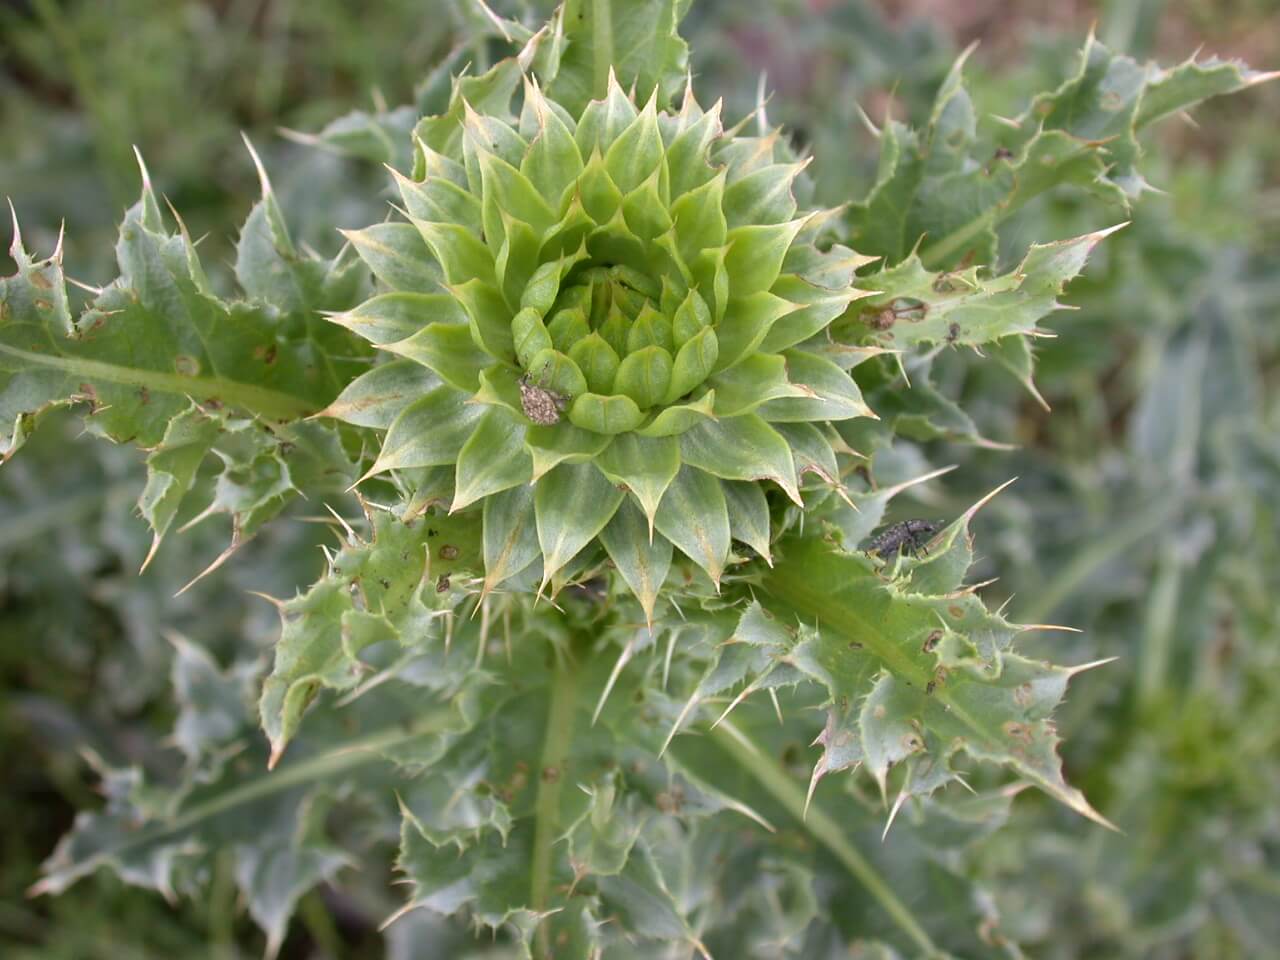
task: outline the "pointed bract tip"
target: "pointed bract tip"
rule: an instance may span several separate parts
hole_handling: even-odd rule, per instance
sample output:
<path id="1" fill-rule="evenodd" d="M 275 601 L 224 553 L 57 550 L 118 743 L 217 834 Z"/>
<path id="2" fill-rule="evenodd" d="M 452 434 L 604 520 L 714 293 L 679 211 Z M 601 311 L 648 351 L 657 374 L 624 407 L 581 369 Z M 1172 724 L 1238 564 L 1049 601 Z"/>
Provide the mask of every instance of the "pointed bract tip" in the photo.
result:
<path id="1" fill-rule="evenodd" d="M 175 598 L 181 596 L 198 583 L 221 567 L 243 543 L 239 539 L 234 537 L 230 545 L 211 563 L 201 572 L 174 594 Z"/>
<path id="2" fill-rule="evenodd" d="M 1068 804 L 1077 812 L 1088 819 L 1118 834 L 1125 833 L 1119 827 L 1099 812 L 1080 794 L 1078 802 Z"/>
<path id="3" fill-rule="evenodd" d="M 899 793 L 890 811 L 883 830 L 880 842 L 884 843 L 897 815 L 904 803 L 908 795 L 905 785 Z"/>
<path id="4" fill-rule="evenodd" d="M 944 475 L 958 468 L 956 464 L 941 467 L 927 473 L 892 486 L 879 491 L 878 494 L 890 499 L 899 493 L 911 487 L 928 481 Z"/>
<path id="5" fill-rule="evenodd" d="M 1073 677 L 1077 674 L 1085 672 L 1111 663 L 1121 659 L 1117 656 L 1112 656 L 1071 667 L 1065 668 L 1068 674 Z"/>
<path id="6" fill-rule="evenodd" d="M 284 601 L 263 592 L 252 590 L 247 590 L 246 593 L 259 598 L 273 605 L 278 611 L 282 611 L 286 605 Z"/>
<path id="7" fill-rule="evenodd" d="M 714 730 L 728 717 L 729 713 L 743 701 L 748 696 L 758 688 L 753 684 L 748 684 L 730 703 L 711 725 L 710 729 Z"/>
<path id="8" fill-rule="evenodd" d="M 242 130 L 241 135 L 244 144 L 250 155 L 259 179 L 261 192 L 264 198 L 272 194 L 272 190 L 270 180 L 260 157 L 246 132 Z"/>
<path id="9" fill-rule="evenodd" d="M 672 726 L 657 757 L 661 758 L 666 751 L 687 716 L 698 702 L 697 692 L 696 689 L 694 693 L 685 704 Z"/>
<path id="10" fill-rule="evenodd" d="M 494 13 L 483 0 L 473 0 L 483 13 L 493 24 L 506 42 L 511 43 L 514 41 L 503 20 Z"/>
<path id="11" fill-rule="evenodd" d="M 138 575 L 142 575 L 147 569 L 154 558 L 160 545 L 162 538 L 160 534 L 154 533 L 149 550 L 138 571 Z"/>
<path id="12" fill-rule="evenodd" d="M 6 197 L 11 214 L 12 230 L 12 238 L 9 250 L 10 254 L 16 262 L 19 260 L 19 254 L 23 252 L 21 233 L 15 207 L 11 197 Z"/>
<path id="13" fill-rule="evenodd" d="M 166 193 L 163 198 L 175 221 L 181 234 L 189 243 L 191 238 L 187 227 L 177 209 Z"/>
<path id="14" fill-rule="evenodd" d="M 352 483 L 345 491 L 349 493 L 355 490 L 357 486 L 379 473 L 383 472 L 383 468 L 377 460 L 368 471 Z"/>
<path id="15" fill-rule="evenodd" d="M 1087 235 L 1095 244 L 1103 239 L 1127 227 L 1132 222 L 1127 220 L 1099 230 Z"/>
<path id="16" fill-rule="evenodd" d="M 814 767 L 810 778 L 802 811 L 802 822 L 807 821 L 807 814 L 809 809 L 818 783 L 826 773 L 825 766 L 825 756 Z"/>
<path id="17" fill-rule="evenodd" d="M 620 674 L 630 660 L 633 653 L 633 645 L 629 641 L 620 653 L 600 695 L 592 715 L 591 724 L 594 727 Z"/>
<path id="18" fill-rule="evenodd" d="M 136 143 L 132 148 L 140 173 L 143 190 L 145 192 L 151 192 L 152 188 L 152 183 L 150 175 L 144 159 Z"/>
<path id="19" fill-rule="evenodd" d="M 992 490 L 976 502 L 964 512 L 961 518 L 962 521 L 967 523 L 977 512 L 997 495 L 1015 481 L 1017 476 L 1011 478 Z"/>
<path id="20" fill-rule="evenodd" d="M 1250 75 L 1245 82 L 1245 87 L 1250 87 L 1280 78 L 1280 70 L 1274 71 L 1256 72 Z"/>

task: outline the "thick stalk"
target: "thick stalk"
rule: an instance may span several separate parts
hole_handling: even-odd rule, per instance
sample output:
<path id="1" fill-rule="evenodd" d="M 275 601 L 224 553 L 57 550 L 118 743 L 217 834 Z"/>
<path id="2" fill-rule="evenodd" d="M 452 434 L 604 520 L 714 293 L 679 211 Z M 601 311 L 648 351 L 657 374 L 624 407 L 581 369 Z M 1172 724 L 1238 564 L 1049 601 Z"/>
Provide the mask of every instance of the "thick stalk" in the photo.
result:
<path id="1" fill-rule="evenodd" d="M 578 674 L 578 663 L 571 651 L 557 655 L 552 674 L 550 701 L 539 766 L 536 772 L 538 779 L 535 809 L 535 829 L 531 879 L 531 902 L 533 909 L 540 912 L 546 910 L 549 904 L 552 867 L 552 847 L 562 828 L 560 821 L 561 796 L 566 776 L 566 764 L 571 746 Z M 551 957 L 550 928 L 547 923 L 538 926 L 537 941 L 537 957 Z"/>
<path id="2" fill-rule="evenodd" d="M 879 903 L 886 913 L 923 952 L 926 957 L 942 957 L 941 953 L 926 932 L 872 864 L 850 843 L 841 827 L 817 805 L 811 805 L 806 814 L 804 789 L 771 757 L 758 750 L 750 740 L 729 721 L 722 721 L 710 734 L 721 748 L 796 818 L 811 835 L 822 844 Z"/>

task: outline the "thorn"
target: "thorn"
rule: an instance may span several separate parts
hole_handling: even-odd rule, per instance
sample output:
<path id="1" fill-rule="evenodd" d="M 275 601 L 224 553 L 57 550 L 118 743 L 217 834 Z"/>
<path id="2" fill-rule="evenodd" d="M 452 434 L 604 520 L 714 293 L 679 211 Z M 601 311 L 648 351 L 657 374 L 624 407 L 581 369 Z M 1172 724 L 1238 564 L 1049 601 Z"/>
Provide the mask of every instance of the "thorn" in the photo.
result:
<path id="1" fill-rule="evenodd" d="M 826 759 L 824 755 L 814 767 L 812 772 L 807 791 L 802 813 L 802 822 L 807 821 L 807 814 L 818 783 L 826 773 Z"/>
<path id="2" fill-rule="evenodd" d="M 766 109 L 769 97 L 766 92 L 767 88 L 767 70 L 762 70 L 759 75 L 757 85 L 756 100 L 757 132 L 758 136 L 763 137 L 768 133 L 768 127 Z"/>
<path id="3" fill-rule="evenodd" d="M 1049 631 L 1062 631 L 1080 634 L 1084 632 L 1082 629 L 1063 625 L 1045 624 L 1014 624 L 1013 626 L 1020 632 Z"/>
<path id="4" fill-rule="evenodd" d="M 59 232 L 55 246 L 50 258 L 56 264 L 61 265 L 63 254 L 63 249 L 65 233 L 65 218 L 60 224 Z"/>
<path id="5" fill-rule="evenodd" d="M 1067 668 L 1068 675 L 1072 677 L 1076 675 L 1116 661 L 1120 659 L 1117 655 L 1112 657 L 1106 658 Z"/>
<path id="6" fill-rule="evenodd" d="M 241 137 L 251 157 L 259 178 L 262 196 L 266 198 L 272 194 L 272 188 L 266 171 L 260 157 L 249 138 L 246 132 L 242 130 Z"/>
<path id="7" fill-rule="evenodd" d="M 942 467 L 920 476 L 877 491 L 877 496 L 882 496 L 887 500 L 891 499 L 898 494 L 911 487 L 931 480 L 957 469 L 958 465 L 953 464 Z"/>
<path id="8" fill-rule="evenodd" d="M 132 147 L 140 172 L 142 184 L 144 192 L 152 192 L 152 181 L 148 169 L 138 146 L 135 143 Z"/>
<path id="9" fill-rule="evenodd" d="M 179 228 L 181 234 L 190 242 L 190 236 L 187 228 L 178 211 L 167 195 L 164 198 L 166 204 L 174 218 Z"/>
<path id="10" fill-rule="evenodd" d="M 162 537 L 157 533 L 153 533 L 153 539 L 149 550 L 145 558 L 138 571 L 138 575 L 142 575 L 145 572 L 152 561 L 160 545 Z"/>
<path id="11" fill-rule="evenodd" d="M 748 696 L 757 689 L 756 683 L 754 682 L 743 689 L 725 709 L 722 713 L 712 724 L 710 729 L 713 730 L 724 720 L 733 709 L 737 706 Z"/>
<path id="12" fill-rule="evenodd" d="M 897 815 L 905 801 L 908 795 L 907 788 L 907 784 L 904 783 L 903 787 L 899 793 L 891 809 L 886 823 L 882 833 L 881 841 L 884 843 L 888 833 Z"/>
<path id="13" fill-rule="evenodd" d="M 991 491 L 971 506 L 962 516 L 958 522 L 967 524 L 981 507 L 982 507 L 1017 479 L 1016 475 Z"/>
<path id="14" fill-rule="evenodd" d="M 174 596 L 175 598 L 181 596 L 197 583 L 221 567 L 242 544 L 237 533 L 227 548 L 207 567 L 177 592 Z"/>
<path id="15" fill-rule="evenodd" d="M 768 691 L 780 726 L 784 725 L 784 721 L 778 698 L 776 692 L 776 688 L 770 687 Z"/>
<path id="16" fill-rule="evenodd" d="M 16 211 L 11 197 L 7 197 L 9 207 L 11 212 L 12 228 L 12 240 L 9 250 L 10 254 L 15 261 L 19 261 L 19 255 L 23 250 L 21 234 L 18 219 L 16 215 Z"/>
<path id="17" fill-rule="evenodd" d="M 246 593 L 264 600 L 270 603 L 279 611 L 283 611 L 286 606 L 286 602 L 263 592 L 252 590 L 247 590 Z"/>
<path id="18" fill-rule="evenodd" d="M 339 523 L 347 535 L 349 543 L 353 545 L 364 542 L 355 532 L 348 522 L 329 504 L 325 502 L 324 507 Z"/>
<path id="19" fill-rule="evenodd" d="M 103 294 L 105 288 L 92 285 L 88 283 L 80 281 L 70 276 L 65 276 L 67 282 L 76 287 L 92 294 L 99 296 Z"/>
<path id="20" fill-rule="evenodd" d="M 854 104 L 858 114 L 864 126 L 874 138 L 879 139 L 883 133 L 876 125 L 860 104 Z"/>
<path id="21" fill-rule="evenodd" d="M 1092 807 L 1084 798 L 1082 794 L 1078 794 L 1079 798 L 1077 802 L 1068 804 L 1080 814 L 1106 828 L 1119 834 L 1125 833 L 1121 829 Z"/>
<path id="22" fill-rule="evenodd" d="M 602 691 L 592 716 L 591 725 L 595 725 L 608 697 L 623 669 L 630 660 L 634 652 L 633 638 L 630 638 L 618 658 Z"/>
<path id="23" fill-rule="evenodd" d="M 394 923 L 409 913 L 418 908 L 418 904 L 412 901 L 405 904 L 386 918 L 377 928 L 379 933 L 383 932 Z"/>
<path id="24" fill-rule="evenodd" d="M 1250 87 L 1280 78 L 1280 70 L 1257 73 L 1246 81 L 1245 86 Z"/>
<path id="25" fill-rule="evenodd" d="M 379 473 L 383 472 L 383 468 L 379 467 L 379 462 L 375 461 L 368 471 L 351 484 L 345 492 L 352 493 L 358 485 L 371 478 Z"/>
<path id="26" fill-rule="evenodd" d="M 661 759 L 685 719 L 689 713 L 698 702 L 698 690 L 695 690 L 681 711 L 666 738 L 657 756 Z"/>
<path id="27" fill-rule="evenodd" d="M 317 135 L 282 126 L 276 126 L 276 132 L 285 139 L 309 147 L 321 149 L 331 153 L 337 152 L 334 147 Z"/>

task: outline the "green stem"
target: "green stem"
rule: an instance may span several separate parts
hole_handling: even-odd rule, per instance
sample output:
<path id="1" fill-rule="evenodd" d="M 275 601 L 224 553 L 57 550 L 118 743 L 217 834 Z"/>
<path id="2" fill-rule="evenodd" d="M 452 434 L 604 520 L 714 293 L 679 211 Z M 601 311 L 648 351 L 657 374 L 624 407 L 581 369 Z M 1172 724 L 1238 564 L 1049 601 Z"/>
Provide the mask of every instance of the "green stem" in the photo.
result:
<path id="1" fill-rule="evenodd" d="M 457 720 L 452 708 L 443 708 L 426 714 L 408 727 L 397 724 L 308 759 L 284 766 L 189 808 L 168 821 L 139 830 L 119 845 L 101 850 L 82 865 L 88 870 L 121 857 L 134 849 L 186 830 L 204 821 L 253 801 L 285 791 L 301 784 L 332 777 L 381 760 L 382 752 L 427 734 L 442 732 Z M 31 887 L 31 895 L 59 892 L 63 887 L 47 878 Z"/>
<path id="2" fill-rule="evenodd" d="M 12 356 L 26 365 L 52 368 L 81 379 L 142 387 L 154 392 L 183 395 L 198 400 L 214 400 L 243 409 L 269 420 L 286 421 L 300 419 L 316 412 L 316 404 L 302 398 L 266 388 L 218 377 L 187 376 L 159 371 L 138 369 L 87 359 L 38 353 L 0 344 L 0 354 Z"/>
<path id="3" fill-rule="evenodd" d="M 593 20 L 593 88 L 597 97 L 604 97 L 607 92 L 608 78 L 614 56 L 611 0 L 592 0 Z"/>
<path id="4" fill-rule="evenodd" d="M 943 956 L 935 944 L 877 870 L 849 841 L 840 826 L 818 806 L 812 804 L 806 814 L 804 790 L 776 761 L 759 750 L 730 721 L 722 721 L 710 734 L 718 745 L 796 818 L 811 835 L 826 847 L 867 890 L 910 939 L 928 956 Z"/>
<path id="5" fill-rule="evenodd" d="M 537 771 L 538 781 L 535 808 L 535 831 L 531 878 L 531 903 L 534 910 L 543 912 L 549 904 L 552 864 L 552 847 L 561 829 L 560 818 L 561 796 L 566 775 L 566 766 L 572 739 L 578 668 L 571 652 L 557 657 L 552 676 L 549 709 L 539 767 Z M 549 925 L 542 923 L 538 929 L 538 957 L 552 956 Z"/>

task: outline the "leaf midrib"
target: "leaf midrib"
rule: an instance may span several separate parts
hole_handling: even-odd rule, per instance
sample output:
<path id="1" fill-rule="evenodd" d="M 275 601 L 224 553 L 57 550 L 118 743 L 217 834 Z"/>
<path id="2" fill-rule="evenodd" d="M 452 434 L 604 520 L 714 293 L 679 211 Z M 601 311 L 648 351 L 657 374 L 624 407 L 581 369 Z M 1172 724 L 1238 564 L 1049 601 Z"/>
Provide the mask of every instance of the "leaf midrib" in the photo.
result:
<path id="1" fill-rule="evenodd" d="M 286 421 L 300 419 L 316 411 L 316 404 L 304 398 L 274 390 L 221 377 L 190 376 L 127 367 L 115 364 L 63 355 L 47 355 L 0 344 L 0 353 L 18 359 L 25 365 L 49 368 L 86 379 L 147 388 L 151 391 L 186 396 L 202 400 L 217 400 L 273 420 Z"/>

